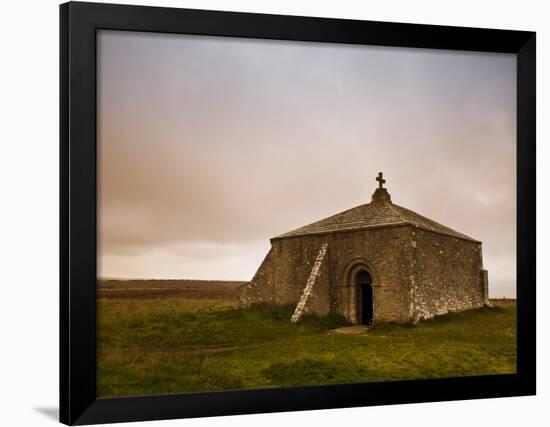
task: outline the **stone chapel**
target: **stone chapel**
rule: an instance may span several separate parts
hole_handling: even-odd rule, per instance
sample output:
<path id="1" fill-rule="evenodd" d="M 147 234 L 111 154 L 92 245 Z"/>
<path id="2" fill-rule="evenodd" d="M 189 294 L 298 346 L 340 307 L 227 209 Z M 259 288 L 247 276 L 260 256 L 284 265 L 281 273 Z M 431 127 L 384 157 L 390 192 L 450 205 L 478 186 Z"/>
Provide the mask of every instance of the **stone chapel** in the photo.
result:
<path id="1" fill-rule="evenodd" d="M 239 300 L 242 306 L 257 304 L 290 305 L 295 307 L 291 322 L 298 322 L 304 314 L 313 313 L 320 315 L 339 313 L 353 323 L 369 325 L 378 322 L 415 322 L 449 312 L 478 308 L 488 304 L 488 273 L 483 267 L 481 242 L 393 203 L 384 183 L 383 174 L 379 173 L 377 178 L 378 184 L 370 202 L 275 237 L 271 239 L 271 248 L 251 281 L 246 286 Z"/>

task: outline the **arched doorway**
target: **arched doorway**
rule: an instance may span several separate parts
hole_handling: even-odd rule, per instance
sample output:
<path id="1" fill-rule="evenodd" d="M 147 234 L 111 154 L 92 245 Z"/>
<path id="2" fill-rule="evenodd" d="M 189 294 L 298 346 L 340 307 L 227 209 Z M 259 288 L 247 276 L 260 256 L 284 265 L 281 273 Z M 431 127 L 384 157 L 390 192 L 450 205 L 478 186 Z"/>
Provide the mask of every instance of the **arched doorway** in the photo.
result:
<path id="1" fill-rule="evenodd" d="M 357 319 L 358 323 L 366 325 L 372 324 L 373 318 L 373 301 L 372 278 L 368 271 L 362 269 L 357 272 L 355 279 L 357 290 Z"/>

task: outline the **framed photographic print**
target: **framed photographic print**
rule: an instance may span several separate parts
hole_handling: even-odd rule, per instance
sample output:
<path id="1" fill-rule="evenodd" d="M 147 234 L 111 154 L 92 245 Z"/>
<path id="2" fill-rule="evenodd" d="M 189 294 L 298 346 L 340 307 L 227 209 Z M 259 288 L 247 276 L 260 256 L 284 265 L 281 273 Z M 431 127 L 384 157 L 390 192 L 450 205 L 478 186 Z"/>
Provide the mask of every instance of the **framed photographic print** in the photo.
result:
<path id="1" fill-rule="evenodd" d="M 526 395 L 535 394 L 535 32 L 71 2 L 60 5 L 61 153 L 60 413 L 63 424 L 84 424 Z"/>

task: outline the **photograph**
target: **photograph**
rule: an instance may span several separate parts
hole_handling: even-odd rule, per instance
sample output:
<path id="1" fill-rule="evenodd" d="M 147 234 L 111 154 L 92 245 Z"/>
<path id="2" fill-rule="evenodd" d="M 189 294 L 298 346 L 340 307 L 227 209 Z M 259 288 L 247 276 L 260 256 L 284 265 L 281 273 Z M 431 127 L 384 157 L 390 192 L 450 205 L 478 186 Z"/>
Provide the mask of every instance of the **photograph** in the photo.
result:
<path id="1" fill-rule="evenodd" d="M 550 402 L 550 351 L 547 270 L 550 206 L 545 195 L 550 176 L 545 99 L 550 99 L 549 69 L 550 17 L 536 0 L 506 4 L 493 0 L 464 0 L 454 5 L 433 0 L 375 2 L 283 0 L 139 0 L 34 0 L 3 3 L 2 131 L 2 279 L 2 426 L 23 427 L 143 424 L 152 427 L 271 427 L 363 425 L 442 427 L 519 427 L 546 419 Z"/>
<path id="2" fill-rule="evenodd" d="M 102 30 L 97 32 L 97 281 L 97 395 L 107 397 L 427 379 L 516 373 L 516 56 L 511 54 Z"/>

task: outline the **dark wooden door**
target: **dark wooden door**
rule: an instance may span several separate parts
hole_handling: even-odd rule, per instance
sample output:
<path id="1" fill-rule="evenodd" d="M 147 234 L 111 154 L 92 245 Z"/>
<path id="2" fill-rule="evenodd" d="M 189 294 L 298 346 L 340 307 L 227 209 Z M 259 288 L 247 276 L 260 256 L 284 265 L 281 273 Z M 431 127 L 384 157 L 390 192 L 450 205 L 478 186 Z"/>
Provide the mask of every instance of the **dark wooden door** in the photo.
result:
<path id="1" fill-rule="evenodd" d="M 373 307 L 372 288 L 371 284 L 364 284 L 362 287 L 362 324 L 369 325 L 372 323 L 373 317 Z"/>
<path id="2" fill-rule="evenodd" d="M 359 314 L 358 319 L 361 324 L 370 325 L 373 320 L 373 300 L 372 283 L 372 279 L 370 275 L 367 271 L 363 270 L 357 274 L 357 283 L 359 296 L 358 300 L 359 304 Z"/>

